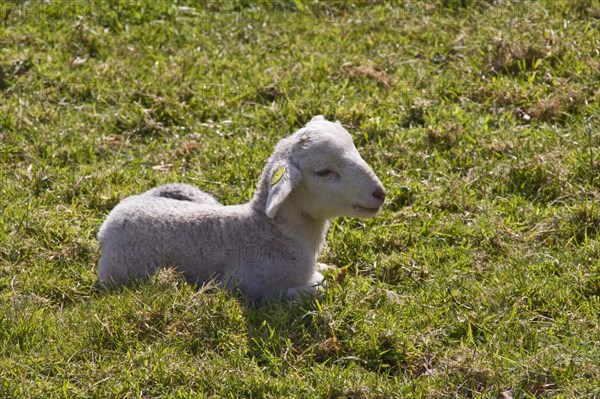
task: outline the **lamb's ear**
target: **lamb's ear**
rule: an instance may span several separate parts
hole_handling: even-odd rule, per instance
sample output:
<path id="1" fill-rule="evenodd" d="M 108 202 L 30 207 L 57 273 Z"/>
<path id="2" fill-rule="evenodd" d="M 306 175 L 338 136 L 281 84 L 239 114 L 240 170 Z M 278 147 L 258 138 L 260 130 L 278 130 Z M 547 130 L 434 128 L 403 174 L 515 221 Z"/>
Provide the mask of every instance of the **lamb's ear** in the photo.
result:
<path id="1" fill-rule="evenodd" d="M 313 117 L 310 121 L 311 122 L 321 121 L 325 121 L 326 120 L 323 115 L 317 115 Z"/>
<path id="2" fill-rule="evenodd" d="M 300 170 L 289 162 L 282 162 L 273 165 L 269 173 L 269 181 L 268 194 L 265 212 L 270 219 L 274 218 L 279 208 L 294 188 L 299 182 L 301 177 Z"/>

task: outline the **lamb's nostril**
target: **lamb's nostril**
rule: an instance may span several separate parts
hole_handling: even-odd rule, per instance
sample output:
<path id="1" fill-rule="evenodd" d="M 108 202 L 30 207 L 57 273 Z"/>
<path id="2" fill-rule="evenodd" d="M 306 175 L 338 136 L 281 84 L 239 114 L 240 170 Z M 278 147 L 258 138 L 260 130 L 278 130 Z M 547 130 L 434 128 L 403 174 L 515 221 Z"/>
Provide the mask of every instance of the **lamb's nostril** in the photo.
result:
<path id="1" fill-rule="evenodd" d="M 377 188 L 372 194 L 374 197 L 382 202 L 385 200 L 386 194 L 384 190 L 380 188 Z"/>

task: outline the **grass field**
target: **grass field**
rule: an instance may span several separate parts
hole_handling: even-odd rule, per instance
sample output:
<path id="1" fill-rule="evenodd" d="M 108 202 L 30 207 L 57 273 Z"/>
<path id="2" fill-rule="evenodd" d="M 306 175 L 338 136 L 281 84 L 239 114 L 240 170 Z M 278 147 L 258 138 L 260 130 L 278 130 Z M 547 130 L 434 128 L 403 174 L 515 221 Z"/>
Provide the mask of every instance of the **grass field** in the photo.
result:
<path id="1" fill-rule="evenodd" d="M 0 1 L 0 397 L 15 398 L 291 398 L 507 398 L 600 397 L 600 5 L 598 1 L 421 1 L 291 2 L 81 1 Z M 167 271 L 131 288 L 106 293 L 96 287 L 97 231 L 103 219 L 122 198 L 168 181 L 195 184 L 229 205 L 251 198 L 262 166 L 278 139 L 299 128 L 317 113 L 342 122 L 354 136 L 356 145 L 389 191 L 385 207 L 374 220 L 340 219 L 333 223 L 321 261 L 338 266 L 327 275 L 328 288 L 312 300 L 251 305 L 236 295 L 216 289 L 196 289 Z"/>

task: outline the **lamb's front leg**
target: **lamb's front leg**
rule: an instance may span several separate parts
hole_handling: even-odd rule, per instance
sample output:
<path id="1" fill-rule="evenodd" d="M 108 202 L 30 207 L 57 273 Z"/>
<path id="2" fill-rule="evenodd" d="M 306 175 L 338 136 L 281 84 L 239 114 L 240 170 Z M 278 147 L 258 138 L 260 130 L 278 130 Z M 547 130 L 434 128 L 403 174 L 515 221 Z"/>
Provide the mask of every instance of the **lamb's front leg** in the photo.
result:
<path id="1" fill-rule="evenodd" d="M 325 284 L 324 276 L 319 272 L 315 271 L 307 283 L 302 285 L 285 290 L 285 295 L 292 298 L 296 298 L 300 297 L 302 293 L 306 293 L 311 294 L 318 290 L 322 289 Z"/>

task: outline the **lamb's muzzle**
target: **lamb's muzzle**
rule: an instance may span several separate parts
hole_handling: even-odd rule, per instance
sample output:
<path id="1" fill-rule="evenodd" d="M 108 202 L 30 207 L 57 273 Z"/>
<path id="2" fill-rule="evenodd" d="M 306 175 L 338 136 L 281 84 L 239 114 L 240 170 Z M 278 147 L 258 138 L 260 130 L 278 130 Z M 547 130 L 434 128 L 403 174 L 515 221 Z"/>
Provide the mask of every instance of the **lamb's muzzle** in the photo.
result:
<path id="1" fill-rule="evenodd" d="M 102 252 L 98 270 L 100 283 L 108 285 L 123 284 L 150 275 L 159 267 L 173 267 L 193 283 L 203 284 L 213 279 L 229 288 L 236 288 L 251 298 L 285 294 L 296 295 L 305 291 L 312 292 L 324 281 L 316 266 L 317 257 L 324 243 L 330 219 L 337 216 L 372 217 L 384 203 L 386 195 L 382 184 L 359 154 L 349 134 L 340 124 L 327 121 L 319 115 L 296 133 L 280 141 L 263 169 L 254 197 L 249 203 L 235 206 L 222 206 L 211 196 L 191 186 L 179 184 L 160 186 L 140 195 L 128 197 L 114 208 L 102 226 L 98 235 Z"/>

